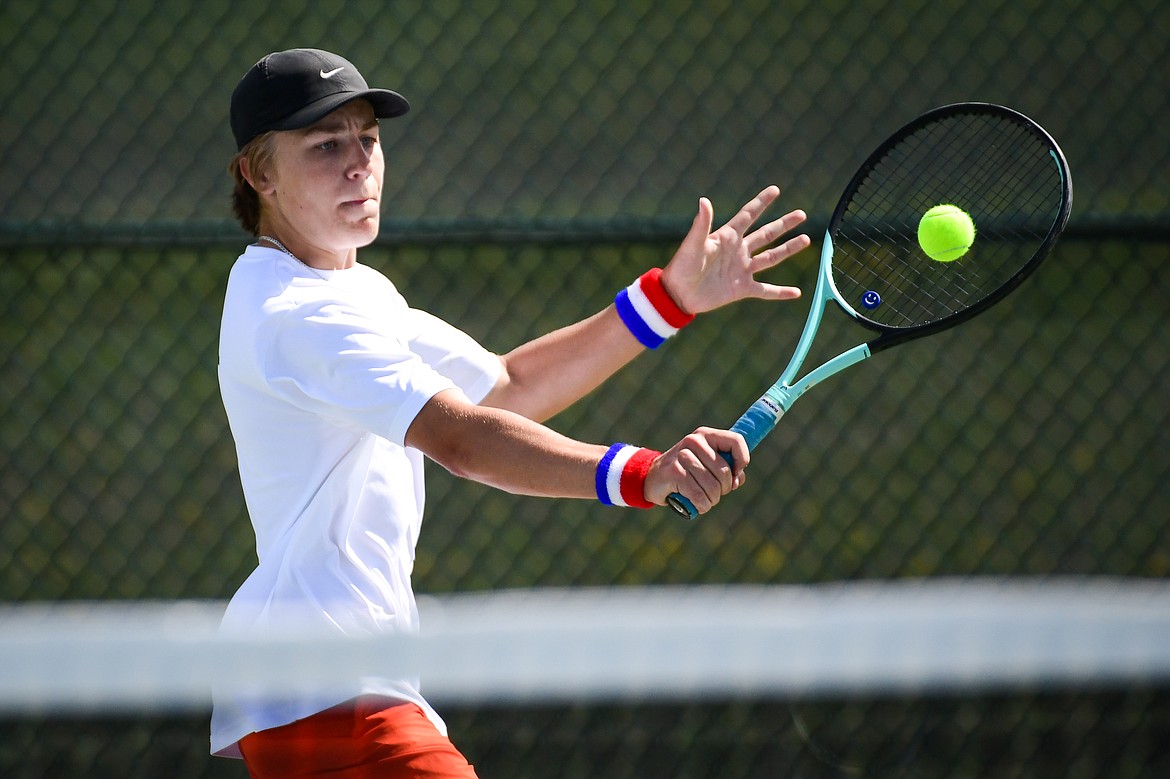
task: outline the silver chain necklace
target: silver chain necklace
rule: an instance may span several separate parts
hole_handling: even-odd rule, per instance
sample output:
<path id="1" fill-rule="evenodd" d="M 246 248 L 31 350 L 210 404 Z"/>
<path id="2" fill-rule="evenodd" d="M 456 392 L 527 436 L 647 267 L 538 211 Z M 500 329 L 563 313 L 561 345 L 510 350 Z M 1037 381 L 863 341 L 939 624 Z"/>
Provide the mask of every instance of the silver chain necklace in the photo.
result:
<path id="1" fill-rule="evenodd" d="M 298 257 L 293 253 L 278 240 L 274 237 L 266 235 L 260 235 L 257 240 L 266 241 L 272 244 L 278 249 L 290 257 L 297 262 L 311 271 L 320 278 L 326 278 L 320 275 L 320 269 L 315 268 Z"/>

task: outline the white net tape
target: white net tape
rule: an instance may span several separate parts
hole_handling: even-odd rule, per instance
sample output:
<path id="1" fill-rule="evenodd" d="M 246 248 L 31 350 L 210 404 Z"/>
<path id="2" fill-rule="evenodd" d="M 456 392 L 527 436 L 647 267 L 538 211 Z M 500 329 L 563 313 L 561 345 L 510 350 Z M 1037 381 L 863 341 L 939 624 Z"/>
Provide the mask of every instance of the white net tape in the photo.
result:
<path id="1" fill-rule="evenodd" d="M 248 640 L 230 640 L 218 634 L 222 603 L 166 602 L 31 604 L 0 607 L 0 712 L 207 709 L 213 682 L 252 692 L 327 691 L 359 675 L 420 675 L 426 697 L 436 702 L 528 702 L 727 698 L 738 696 L 912 693 L 1032 688 L 1118 686 L 1170 681 L 1170 582 L 1123 579 L 976 579 L 857 583 L 800 587 L 673 587 L 510 591 L 422 598 L 422 633 L 358 639 L 315 638 L 292 631 Z"/>

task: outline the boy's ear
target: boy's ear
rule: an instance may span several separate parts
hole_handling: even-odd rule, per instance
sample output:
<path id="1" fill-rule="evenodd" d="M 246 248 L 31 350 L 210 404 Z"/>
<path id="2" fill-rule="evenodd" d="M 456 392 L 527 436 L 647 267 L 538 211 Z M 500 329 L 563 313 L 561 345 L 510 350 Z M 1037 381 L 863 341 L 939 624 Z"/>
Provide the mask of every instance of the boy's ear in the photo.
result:
<path id="1" fill-rule="evenodd" d="M 255 191 L 260 194 L 271 194 L 274 190 L 270 175 L 264 171 L 253 171 L 249 158 L 245 157 L 240 160 L 240 170 L 241 174 L 244 178 Z"/>

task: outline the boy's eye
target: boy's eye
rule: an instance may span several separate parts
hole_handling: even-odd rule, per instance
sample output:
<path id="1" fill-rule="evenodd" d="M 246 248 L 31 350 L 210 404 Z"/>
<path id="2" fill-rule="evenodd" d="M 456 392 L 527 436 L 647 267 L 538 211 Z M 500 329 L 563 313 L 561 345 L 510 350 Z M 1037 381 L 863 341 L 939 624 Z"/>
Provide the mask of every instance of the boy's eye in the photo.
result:
<path id="1" fill-rule="evenodd" d="M 332 140 L 328 140 L 317 144 L 317 148 L 322 150 L 327 151 L 331 150 L 336 147 L 336 142 Z"/>

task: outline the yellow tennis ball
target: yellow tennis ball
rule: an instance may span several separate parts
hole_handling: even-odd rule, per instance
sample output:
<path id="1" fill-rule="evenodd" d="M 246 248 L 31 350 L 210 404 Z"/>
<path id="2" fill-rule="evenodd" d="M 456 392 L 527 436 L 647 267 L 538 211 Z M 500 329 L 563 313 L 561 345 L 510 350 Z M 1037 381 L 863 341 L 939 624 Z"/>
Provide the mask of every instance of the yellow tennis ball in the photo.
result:
<path id="1" fill-rule="evenodd" d="M 976 230 L 971 217 L 959 207 L 949 204 L 941 204 L 927 210 L 919 222 L 917 235 L 919 243 L 923 250 L 931 259 L 941 262 L 950 262 L 963 256 L 974 242 Z"/>

